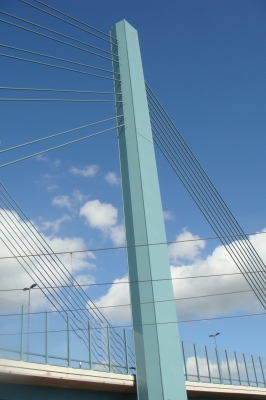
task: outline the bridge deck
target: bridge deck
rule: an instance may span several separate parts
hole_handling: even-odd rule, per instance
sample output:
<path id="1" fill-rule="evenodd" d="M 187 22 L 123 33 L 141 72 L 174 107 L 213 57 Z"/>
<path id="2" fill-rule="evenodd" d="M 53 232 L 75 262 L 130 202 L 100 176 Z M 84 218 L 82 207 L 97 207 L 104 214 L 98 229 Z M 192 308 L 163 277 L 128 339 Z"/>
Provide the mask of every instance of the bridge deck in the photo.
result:
<path id="1" fill-rule="evenodd" d="M 110 392 L 125 393 L 136 393 L 135 379 L 134 375 L 117 374 L 98 371 L 79 369 L 74 368 L 39 364 L 30 362 L 9 360 L 7 359 L 0 359 L 0 382 L 18 384 L 63 388 Z M 220 398 L 225 399 L 229 398 L 248 399 L 261 399 L 266 398 L 266 388 L 218 384 L 186 381 L 186 387 L 189 398 Z"/>

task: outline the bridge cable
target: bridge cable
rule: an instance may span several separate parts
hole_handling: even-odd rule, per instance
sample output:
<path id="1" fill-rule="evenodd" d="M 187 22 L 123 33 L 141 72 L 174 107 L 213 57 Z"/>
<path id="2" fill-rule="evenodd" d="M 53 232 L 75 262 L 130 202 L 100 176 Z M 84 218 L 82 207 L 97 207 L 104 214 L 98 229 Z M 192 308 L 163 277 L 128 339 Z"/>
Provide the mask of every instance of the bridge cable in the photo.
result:
<path id="1" fill-rule="evenodd" d="M 223 210 L 226 211 L 228 217 L 229 215 L 229 221 L 232 222 L 233 226 L 236 227 L 238 232 L 242 235 L 244 234 L 243 230 L 241 228 L 230 211 L 226 204 L 221 197 L 216 189 L 203 169 L 196 158 L 193 154 L 189 148 L 181 135 L 170 119 L 168 115 L 168 121 L 164 118 L 164 122 L 169 122 L 172 124 L 175 129 L 176 132 L 183 143 L 181 143 L 181 144 L 185 145 L 184 147 L 191 159 L 196 165 L 201 173 L 202 174 L 197 176 L 197 180 L 202 179 L 206 181 L 209 186 L 209 187 L 206 188 L 210 188 L 212 192 L 215 196 L 215 200 L 219 199 L 218 200 L 221 205 Z M 251 245 L 251 249 L 253 253 L 257 258 L 261 263 L 262 261 L 258 255 L 255 251 Z M 165 111 L 162 107 L 160 104 L 161 110 L 163 110 L 164 114 L 167 115 Z M 158 104 L 158 100 L 156 99 L 154 94 L 153 93 L 153 98 L 155 98 Z M 189 149 L 190 153 L 189 155 L 188 151 Z M 262 263 L 262 264 L 264 268 L 264 264 Z M 246 239 L 248 240 L 247 236 Z M 246 242 L 249 243 L 249 241 Z"/>
<path id="2" fill-rule="evenodd" d="M 200 193 L 199 192 L 199 196 L 197 196 L 198 191 L 196 190 L 197 193 L 195 193 L 195 185 L 193 185 L 193 181 L 191 184 L 191 175 L 187 176 L 185 174 L 185 179 L 184 176 L 184 171 L 185 170 L 181 171 L 181 175 L 185 181 L 185 182 L 180 178 L 187 188 L 195 201 L 197 201 L 196 202 L 198 206 L 200 202 L 201 210 L 202 208 L 205 212 L 205 217 L 206 217 L 213 228 L 213 230 L 215 226 L 218 230 L 218 234 L 216 229 L 216 233 L 219 235 L 222 235 L 222 233 L 217 226 L 217 224 L 219 228 L 219 221 L 217 221 L 217 214 L 212 214 L 212 216 L 210 216 L 210 215 L 206 209 L 208 206 L 202 197 Z M 179 168 L 179 172 L 183 169 L 182 165 L 184 165 L 182 162 L 182 164 L 175 160 L 179 159 L 177 157 L 173 162 L 173 158 L 171 158 L 172 161 L 175 165 L 175 167 Z M 236 253 L 239 255 L 238 249 L 239 251 L 238 243 L 236 242 L 230 243 L 231 249 L 229 250 L 236 250 Z M 171 150 L 168 146 L 168 152 L 167 154 L 171 153 Z M 156 140 L 157 136 L 155 140 L 159 147 L 162 143 L 161 141 L 159 145 Z M 161 137 L 162 140 L 165 142 L 163 137 Z M 156 128 L 155 126 L 155 131 L 158 132 Z M 227 232 L 226 228 L 225 226 L 225 231 Z M 240 248 L 240 253 L 242 253 L 241 250 Z M 194 196 L 196 196 L 196 200 L 195 198 Z M 246 260 L 244 256 L 245 262 Z M 183 171 L 183 176 L 182 174 Z"/>
<path id="3" fill-rule="evenodd" d="M 118 75 L 119 73 L 111 71 L 111 70 L 94 66 L 87 64 L 82 63 L 71 60 L 66 59 L 53 56 L 46 54 L 33 51 L 25 49 L 15 47 L 0 43 L 0 46 L 3 47 L 14 50 L 35 55 L 52 59 L 59 61 L 63 61 L 64 62 L 73 64 L 81 66 L 88 68 L 94 69 Z M 114 94 L 114 92 L 111 93 Z"/>
<path id="4" fill-rule="evenodd" d="M 191 187 L 191 179 L 193 179 L 193 175 L 190 168 L 190 175 L 188 176 L 186 171 L 182 168 L 178 162 L 178 155 L 175 144 L 173 147 L 173 141 L 171 141 L 171 146 L 167 145 L 166 139 L 159 133 L 157 114 L 154 115 L 154 110 L 150 108 L 153 126 L 153 131 L 155 135 L 155 141 L 159 146 L 168 160 L 170 155 L 172 161 L 171 165 L 187 188 L 208 221 L 214 229 L 216 234 L 218 228 L 218 234 L 221 235 L 220 228 L 227 233 L 228 225 L 223 225 L 228 223 L 228 221 L 220 220 L 219 214 L 217 220 L 217 207 L 216 210 L 216 216 L 213 212 L 213 207 L 207 209 L 211 211 L 211 216 L 208 212 L 205 207 L 211 197 L 208 192 L 208 199 L 205 193 L 205 202 L 203 199 L 204 205 L 201 200 L 202 198 L 201 192 L 197 191 L 198 195 L 194 192 L 195 185 Z M 254 269 L 254 254 L 256 255 L 255 262 L 259 261 L 260 265 L 265 268 L 263 263 L 250 243 L 249 247 L 243 245 L 241 250 L 237 244 L 228 243 L 224 240 L 223 243 L 231 256 L 235 261 L 240 269 L 243 267 L 243 259 L 245 262 L 245 267 L 248 260 L 248 268 Z M 161 122 L 160 129 L 165 131 L 166 124 Z M 154 105 L 148 93 L 149 104 Z M 242 262 L 239 266 L 239 255 Z M 248 238 L 245 238 L 245 242 L 249 242 Z M 187 180 L 185 182 L 181 178 L 182 177 Z M 198 186 L 198 179 L 196 182 L 196 186 Z M 244 234 L 243 230 L 240 234 Z M 263 275 L 261 280 L 264 280 Z M 182 146 L 178 143 L 180 148 Z M 249 256 L 249 259 L 245 258 Z M 252 261 L 250 266 L 250 260 Z M 263 301 L 265 305 L 265 300 L 263 300 Z"/>
<path id="5" fill-rule="evenodd" d="M 114 81 L 116 80 L 120 81 L 119 80 L 115 78 L 102 75 L 96 74 L 89 72 L 78 70 L 66 67 L 56 65 L 42 62 L 25 58 L 9 55 L 4 53 L 0 53 L 0 56 L 4 57 L 18 60 L 32 63 L 40 65 L 47 66 L 63 70 L 74 72 L 82 74 L 100 78 Z"/>
<path id="6" fill-rule="evenodd" d="M 93 248 L 81 250 L 64 251 L 58 252 L 54 252 L 54 254 L 62 255 L 63 254 L 78 253 L 103 251 L 116 250 L 132 248 L 145 247 L 161 245 L 170 244 L 175 244 L 191 242 L 201 241 L 216 240 L 224 238 L 241 238 L 241 235 L 236 234 L 238 235 L 219 236 L 199 238 L 188 239 L 184 240 L 179 240 L 163 242 L 150 243 L 140 244 L 128 246 L 121 246 L 97 248 Z M 245 233 L 245 235 L 255 235 L 266 234 L 266 231 L 260 231 L 262 232 Z M 0 260 L 3 259 L 7 259 L 14 258 L 11 256 L 0 256 Z M 51 253 L 36 253 L 35 256 L 49 255 Z M 253 272 L 247 272 L 247 274 L 251 273 L 264 272 L 264 270 Z M 235 274 L 242 274 L 242 272 L 238 272 L 240 273 Z M 209 276 L 214 276 L 212 275 L 206 275 Z M 29 256 L 31 255 L 27 255 L 27 257 Z M 227 275 L 229 274 L 224 274 Z"/>
<path id="7" fill-rule="evenodd" d="M 178 175 L 182 182 L 189 191 L 189 192 L 196 203 L 199 207 L 199 203 L 200 203 L 201 209 L 204 214 L 205 217 L 210 224 L 214 230 L 218 235 L 221 235 L 221 231 L 216 227 L 215 223 L 203 205 L 199 200 L 197 195 L 195 199 L 195 193 L 191 187 L 187 183 L 187 182 L 182 179 L 182 175 L 179 174 L 176 169 L 176 164 L 171 162 L 174 159 L 169 160 L 169 154 L 167 151 L 165 154 L 165 150 L 166 149 L 161 146 L 162 144 L 155 135 L 155 142 L 159 147 L 162 151 L 171 165 Z M 224 242 L 222 238 L 221 240 L 226 246 L 227 244 L 226 249 L 234 260 L 241 271 L 241 265 L 243 269 L 243 263 L 239 263 L 239 257 L 238 259 L 239 254 L 237 249 L 235 249 L 235 247 L 234 243 L 230 243 L 230 248 L 228 248 L 228 243 Z M 255 285 L 259 282 L 251 282 Z M 246 273 L 246 268 L 244 268 L 244 269 Z M 253 281 L 253 279 L 250 280 Z"/>
<path id="8" fill-rule="evenodd" d="M 12 87 L 0 86 L 0 90 L 5 90 L 24 91 L 29 91 L 48 92 L 72 93 L 91 94 L 111 95 L 114 95 L 114 92 L 92 91 L 85 90 L 65 89 L 60 89 L 38 88 L 34 88 Z"/>
<path id="9" fill-rule="evenodd" d="M 176 324 L 192 322 L 198 322 L 216 320 L 230 319 L 248 317 L 255 317 L 259 316 L 266 315 L 266 311 L 261 313 L 256 313 L 237 315 L 228 316 L 216 317 L 207 318 L 193 319 L 174 321 L 163 322 L 149 323 L 137 324 L 123 325 L 119 325 L 114 328 L 120 328 L 132 328 L 142 326 L 165 325 L 172 324 Z M 17 333 L 0 333 L 0 336 L 8 336 L 21 335 L 21 331 Z M 61 329 L 59 330 L 51 330 L 48 332 L 52 333 L 65 332 L 68 330 L 66 329 Z M 46 332 L 44 331 L 34 331 L 30 333 L 33 334 L 42 334 Z M 98 329 L 102 329 L 100 328 L 91 328 L 91 330 Z M 25 335 L 28 332 L 24 332 Z"/>
<path id="10" fill-rule="evenodd" d="M 4 164 L 0 165 L 0 168 L 3 168 L 25 160 L 31 158 L 32 158 L 38 155 L 52 151 L 78 142 L 84 140 L 101 134 L 118 128 L 119 127 L 123 126 L 125 124 L 103 130 L 99 132 L 94 133 L 84 137 L 77 139 L 71 141 L 60 145 L 55 146 L 51 148 L 43 150 L 27 156 L 20 158 Z"/>
<path id="11" fill-rule="evenodd" d="M 105 59 L 109 61 L 112 61 L 112 59 L 103 55 L 99 54 L 83 48 L 67 42 L 52 37 L 41 33 L 30 29 L 8 21 L 1 19 L 0 18 L 0 22 L 13 26 L 26 31 L 49 39 L 66 45 L 77 49 L 85 52 L 99 57 Z"/>
<path id="12" fill-rule="evenodd" d="M 110 35 L 109 35 L 104 32 L 89 25 L 71 16 L 60 11 L 59 10 L 52 7 L 41 1 L 37 0 L 34 0 L 37 2 L 43 5 L 48 8 L 53 10 L 62 15 L 66 16 L 71 19 L 76 21 L 83 25 L 88 27 L 100 33 L 101 33 L 109 38 L 109 40 L 99 37 L 101 36 L 96 36 L 99 38 L 108 42 L 110 42 Z M 113 37 L 111 37 L 111 39 L 117 42 L 117 39 Z M 113 45 L 115 44 L 113 43 L 112 43 Z"/>
<path id="13" fill-rule="evenodd" d="M 45 140 L 57 137 L 68 133 L 75 132 L 79 130 L 93 126 L 98 124 L 103 123 L 116 119 L 116 117 L 112 117 L 112 118 L 105 119 L 103 120 L 88 124 L 75 128 L 64 131 L 51 135 L 41 138 L 31 141 L 20 144 L 6 149 L 0 150 L 0 154 L 3 153 L 8 152 L 12 150 L 16 150 L 16 149 L 40 142 Z"/>
<path id="14" fill-rule="evenodd" d="M 37 239 L 41 244 L 42 241 L 42 245 L 47 253 L 47 247 L 52 251 L 51 247 L 49 245 L 39 233 L 35 227 L 18 205 L 15 200 L 7 190 L 1 182 L 0 183 L 4 191 L 0 190 L 11 206 L 13 202 L 13 207 L 20 216 L 21 213 L 22 217 L 26 218 L 28 228 L 33 235 L 37 235 Z M 85 300 L 87 304 L 91 304 L 95 306 L 93 302 L 89 297 L 85 291 L 80 287 L 77 281 L 73 278 L 74 283 L 75 281 L 75 286 L 78 286 L 80 290 L 79 294 Z M 101 322 L 109 324 L 105 317 L 101 312 L 97 310 L 97 314 L 93 309 L 93 312 Z M 118 344 L 122 347 L 123 340 L 117 332 L 111 334 L 116 337 L 114 340 L 118 341 Z M 66 268 L 65 266 L 55 253 L 51 257 L 54 262 L 60 263 L 62 267 Z M 133 354 L 131 351 L 130 356 L 132 359 Z M 86 311 L 90 312 L 89 309 Z M 41 238 L 41 242 L 39 238 Z"/>
<path id="15" fill-rule="evenodd" d="M 24 0 L 18 0 L 25 4 L 32 7 L 57 19 L 67 23 L 67 24 L 75 27 L 87 33 L 92 35 L 109 43 L 111 42 L 110 39 L 108 40 L 92 32 L 88 31 L 88 30 L 77 25 L 63 18 L 57 16 L 41 8 L 29 3 Z M 100 31 L 98 31 L 105 35 L 109 37 L 110 36 L 106 34 Z M 51 8 L 53 8 L 47 5 L 45 4 L 46 7 Z M 91 29 L 95 29 L 97 32 L 97 29 L 91 27 Z M 56 10 L 58 12 L 62 14 L 61 12 Z M 70 17 L 68 18 L 72 18 L 72 19 L 74 18 Z"/>
<path id="16" fill-rule="evenodd" d="M 53 30 L 35 23 L 24 19 L 1 10 L 0 9 L 0 13 L 8 16 L 15 19 L 26 23 L 42 29 L 44 30 L 55 34 L 71 40 L 84 45 L 100 51 L 105 53 L 109 55 L 113 55 L 112 54 L 111 52 L 106 50 L 79 40 L 69 36 Z M 103 56 L 101 55 L 96 53 L 92 53 L 92 54 L 100 56 Z"/>
<path id="17" fill-rule="evenodd" d="M 245 233 L 242 231 L 241 234 L 242 235 Z M 241 228 L 240 227 L 240 229 L 241 229 Z M 246 237 L 246 239 L 247 239 L 247 238 Z M 260 261 L 261 261 L 261 260 L 260 259 Z"/>

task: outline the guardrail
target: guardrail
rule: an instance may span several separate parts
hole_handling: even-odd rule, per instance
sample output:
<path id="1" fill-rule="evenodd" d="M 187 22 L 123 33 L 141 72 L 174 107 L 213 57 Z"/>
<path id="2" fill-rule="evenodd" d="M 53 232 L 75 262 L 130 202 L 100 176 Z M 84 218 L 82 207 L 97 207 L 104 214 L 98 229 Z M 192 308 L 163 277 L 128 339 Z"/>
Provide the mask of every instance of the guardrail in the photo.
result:
<path id="1" fill-rule="evenodd" d="M 87 328 L 83 336 L 87 339 L 86 343 L 79 337 L 79 333 L 75 333 L 71 327 L 71 320 L 69 316 L 64 317 L 55 313 L 50 318 L 48 312 L 40 313 L 24 314 L 23 307 L 21 314 L 8 314 L 0 316 L 0 357 L 39 363 L 65 366 L 129 374 L 134 374 L 135 370 L 134 360 L 132 356 L 133 346 L 132 331 L 124 329 L 117 332 L 118 328 L 107 326 L 96 326 L 87 321 Z M 266 358 L 241 353 L 208 346 L 198 345 L 185 342 L 181 342 L 184 364 L 184 373 L 186 381 L 197 381 L 209 383 L 214 383 L 260 387 L 266 387 Z M 119 346 L 114 339 L 115 334 L 120 336 L 119 351 L 115 346 Z M 28 329 L 24 330 L 27 322 Z M 50 328 L 49 318 L 52 323 Z M 92 331 L 94 334 L 92 342 Z"/>

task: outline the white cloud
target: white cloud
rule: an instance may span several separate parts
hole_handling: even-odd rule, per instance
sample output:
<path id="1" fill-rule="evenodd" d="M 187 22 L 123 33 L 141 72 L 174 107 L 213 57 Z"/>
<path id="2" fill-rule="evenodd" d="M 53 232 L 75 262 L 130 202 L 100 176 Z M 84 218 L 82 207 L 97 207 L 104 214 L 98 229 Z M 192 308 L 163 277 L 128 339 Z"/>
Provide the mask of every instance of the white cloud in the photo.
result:
<path id="1" fill-rule="evenodd" d="M 117 175 L 116 173 L 110 172 L 105 175 L 105 179 L 109 184 L 113 186 L 120 185 L 120 179 Z"/>
<path id="2" fill-rule="evenodd" d="M 99 166 L 95 165 L 88 165 L 81 169 L 74 167 L 70 168 L 70 173 L 76 176 L 88 177 L 92 177 L 95 176 L 99 169 Z"/>
<path id="3" fill-rule="evenodd" d="M 202 376 L 208 377 L 210 372 L 212 377 L 219 377 L 219 372 L 217 362 L 209 358 L 209 364 L 208 366 L 206 358 L 197 356 L 197 362 L 201 377 Z M 227 353 L 228 359 L 231 376 L 237 376 L 239 370 L 240 376 L 246 376 L 246 372 L 245 365 L 243 361 L 241 363 L 238 359 L 238 368 L 236 362 L 234 354 Z M 197 367 L 195 357 L 191 357 L 186 357 L 186 366 L 188 375 L 192 375 L 197 376 Z M 219 365 L 220 370 L 223 377 L 228 377 L 228 368 L 227 364 L 224 360 L 220 360 Z M 186 344 L 190 347 L 190 351 L 194 351 L 191 343 Z M 203 352 L 205 350 L 202 348 Z"/>
<path id="4" fill-rule="evenodd" d="M 169 211 L 165 210 L 164 212 L 163 210 L 163 216 L 165 220 L 174 220 L 174 218 L 173 214 Z"/>
<path id="5" fill-rule="evenodd" d="M 79 190 L 75 189 L 73 192 L 73 199 L 80 203 L 84 202 L 85 201 L 90 197 L 89 195 L 85 195 L 80 192 Z"/>
<path id="6" fill-rule="evenodd" d="M 240 272 L 231 258 L 224 246 L 220 245 L 216 247 L 212 253 L 204 258 L 200 256 L 200 250 L 205 247 L 205 242 L 200 247 L 194 244 L 202 242 L 192 242 L 193 245 L 185 246 L 186 243 L 179 244 L 182 248 L 177 251 L 173 250 L 173 259 L 179 264 L 180 259 L 190 260 L 189 265 L 172 265 L 171 270 L 174 294 L 174 298 L 192 298 L 176 301 L 176 307 L 179 319 L 182 320 L 193 318 L 209 318 L 230 313 L 243 312 L 258 312 L 262 311 L 262 307 L 252 291 L 248 292 L 217 296 L 207 297 L 197 297 L 205 295 L 251 290 L 243 275 L 239 274 L 232 275 Z M 102 306 L 128 304 L 129 300 L 129 286 L 125 284 L 121 285 L 114 284 L 110 288 L 107 293 L 96 300 L 96 306 Z M 129 306 L 118 308 L 103 308 L 102 311 L 111 322 L 118 323 L 124 323 L 130 321 L 131 315 Z M 261 235 L 254 235 L 249 238 L 264 262 L 266 261 L 266 253 L 265 238 Z M 198 237 L 187 231 L 183 231 L 177 238 L 195 238 Z M 189 279 L 179 279 L 190 276 L 207 276 L 210 275 L 223 275 L 218 276 Z M 126 275 L 121 281 L 127 280 Z M 117 279 L 113 282 L 118 282 L 121 280 Z"/>
<path id="7" fill-rule="evenodd" d="M 183 229 L 182 233 L 176 236 L 176 241 L 181 241 L 178 243 L 174 243 L 169 245 L 168 249 L 169 255 L 171 262 L 176 263 L 182 259 L 191 260 L 195 260 L 199 255 L 201 249 L 205 248 L 205 241 L 197 241 L 194 239 L 199 239 L 200 236 L 194 235 L 185 229 Z"/>
<path id="8" fill-rule="evenodd" d="M 1 282 L 1 287 L 6 288 L 21 288 L 28 287 L 34 282 L 42 287 L 43 278 L 38 270 L 40 267 L 44 268 L 44 273 L 47 278 L 50 285 L 55 285 L 52 281 L 51 274 L 48 269 L 48 264 L 53 268 L 52 273 L 54 278 L 59 285 L 64 283 L 59 267 L 49 257 L 48 261 L 45 257 L 39 258 L 31 258 L 21 259 L 12 258 L 0 260 Z M 25 254 L 41 252 L 33 241 L 36 242 L 30 229 L 30 224 L 20 219 L 18 215 L 7 210 L 6 209 L 5 218 L 0 214 L 1 234 L 0 249 L 1 257 L 7 257 L 12 256 L 11 248 L 15 254 Z M 67 269 L 66 276 L 73 270 L 74 275 L 78 277 L 81 276 L 83 281 L 85 281 L 85 275 L 90 283 L 94 280 L 90 272 L 95 266 L 94 261 L 95 257 L 92 252 L 76 253 L 72 261 L 72 269 L 70 254 L 57 255 Z M 83 239 L 75 237 L 71 238 L 63 237 L 51 237 L 42 235 L 54 252 L 62 252 L 86 249 L 85 243 Z M 27 303 L 27 293 L 21 290 L 15 292 L 15 298 L 13 292 L 3 292 L 1 296 L 0 305 L 5 301 L 5 308 L 13 308 L 20 303 Z M 35 307 L 53 308 L 40 290 L 37 289 L 32 292 L 32 305 Z M 20 245 L 20 250 L 14 239 L 14 237 Z M 25 266 L 26 272 L 20 263 L 20 262 Z M 26 243 L 27 238 L 31 244 Z M 16 227 L 19 222 L 20 228 Z M 31 276 L 26 271 L 30 271 Z M 16 246 L 14 250 L 12 246 Z"/>
<path id="9" fill-rule="evenodd" d="M 110 229 L 110 237 L 113 242 L 116 246 L 121 246 L 125 244 L 125 233 L 124 224 L 119 224 L 121 225 L 117 225 L 111 228 Z"/>
<path id="10" fill-rule="evenodd" d="M 79 203 L 83 203 L 91 196 L 82 194 L 79 190 L 75 189 L 73 192 L 72 196 L 64 195 L 59 195 L 54 198 L 53 197 L 52 203 L 55 207 L 56 206 L 60 208 L 64 208 L 65 207 L 73 211 L 78 204 Z"/>
<path id="11" fill-rule="evenodd" d="M 92 228 L 97 228 L 103 231 L 116 225 L 118 212 L 116 208 L 110 204 L 102 203 L 98 200 L 92 200 L 84 204 L 80 211 L 80 215 L 85 217 L 87 221 Z"/>
<path id="12" fill-rule="evenodd" d="M 72 203 L 70 197 L 66 195 L 58 195 L 60 196 L 56 196 L 52 201 L 52 204 L 59 207 L 60 208 L 67 207 L 65 208 L 71 209 L 72 207 Z"/>
<path id="13" fill-rule="evenodd" d="M 57 189 L 57 185 L 50 185 L 49 187 L 48 185 L 46 189 L 49 191 L 51 191 Z"/>
<path id="14" fill-rule="evenodd" d="M 38 161 L 42 161 L 47 162 L 48 161 L 48 157 L 47 157 L 42 154 L 40 154 L 36 156 L 36 160 Z"/>
<path id="15" fill-rule="evenodd" d="M 43 231 L 50 229 L 52 229 L 52 231 L 56 233 L 57 232 L 60 230 L 61 226 L 61 225 L 64 221 L 68 221 L 72 219 L 71 218 L 70 216 L 66 214 L 54 221 L 46 221 L 42 222 L 42 224 L 40 228 Z"/>
<path id="16" fill-rule="evenodd" d="M 123 224 L 118 224 L 118 211 L 112 204 L 108 203 L 102 203 L 98 200 L 93 200 L 85 203 L 80 210 L 80 216 L 84 217 L 91 228 L 99 229 L 106 237 L 110 238 L 115 245 L 118 246 L 124 245 L 125 241 L 125 233 Z"/>
<path id="17" fill-rule="evenodd" d="M 128 283 L 122 284 L 118 282 L 127 282 L 128 280 L 127 275 L 121 279 L 115 279 L 113 284 L 105 295 L 94 301 L 95 307 L 111 307 L 109 308 L 104 308 L 100 309 L 101 311 L 110 322 L 117 323 L 123 323 L 126 321 L 130 321 L 131 317 L 129 287 Z M 117 307 L 112 306 L 123 305 L 127 305 L 129 306 Z"/>
<path id="18" fill-rule="evenodd" d="M 61 160 L 60 159 L 56 159 L 52 164 L 54 168 L 55 166 L 55 168 L 61 165 Z"/>

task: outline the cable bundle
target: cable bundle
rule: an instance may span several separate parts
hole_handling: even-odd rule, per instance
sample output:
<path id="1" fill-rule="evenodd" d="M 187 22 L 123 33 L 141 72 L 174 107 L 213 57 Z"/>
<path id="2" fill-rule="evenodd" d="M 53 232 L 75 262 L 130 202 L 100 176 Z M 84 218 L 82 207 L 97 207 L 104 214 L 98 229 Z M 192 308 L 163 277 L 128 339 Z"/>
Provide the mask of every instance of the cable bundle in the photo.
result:
<path id="1" fill-rule="evenodd" d="M 266 278 L 266 269 L 265 265 L 248 238 L 238 223 L 219 193 L 172 121 L 148 85 L 146 84 L 147 96 L 154 140 L 185 187 L 222 243 L 254 292 L 261 304 L 266 310 L 266 292 L 265 288 Z M 229 236 L 233 235 L 239 240 L 232 240 Z"/>

